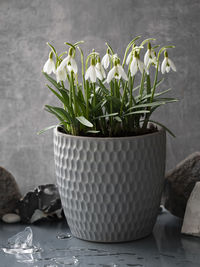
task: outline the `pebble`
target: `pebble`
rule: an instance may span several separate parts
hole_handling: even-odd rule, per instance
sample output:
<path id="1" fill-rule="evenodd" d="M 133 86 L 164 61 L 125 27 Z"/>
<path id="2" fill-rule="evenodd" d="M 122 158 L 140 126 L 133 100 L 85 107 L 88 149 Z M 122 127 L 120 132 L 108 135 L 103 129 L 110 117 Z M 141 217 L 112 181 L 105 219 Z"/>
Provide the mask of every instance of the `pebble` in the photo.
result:
<path id="1" fill-rule="evenodd" d="M 9 214 L 5 214 L 2 218 L 2 221 L 6 223 L 15 223 L 20 222 L 21 219 L 19 215 L 12 213 L 7 213 Z"/>

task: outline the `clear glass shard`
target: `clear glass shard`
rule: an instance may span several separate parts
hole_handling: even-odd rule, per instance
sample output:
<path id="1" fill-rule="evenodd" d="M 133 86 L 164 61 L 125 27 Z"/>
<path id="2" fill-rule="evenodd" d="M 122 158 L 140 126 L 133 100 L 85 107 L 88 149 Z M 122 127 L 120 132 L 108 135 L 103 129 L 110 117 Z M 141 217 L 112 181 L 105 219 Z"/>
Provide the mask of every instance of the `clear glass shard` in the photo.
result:
<path id="1" fill-rule="evenodd" d="M 19 260 L 24 258 L 25 261 L 32 262 L 32 254 L 38 252 L 42 251 L 41 250 L 39 247 L 33 246 L 33 233 L 31 228 L 30 227 L 26 227 L 24 231 L 18 233 L 12 237 L 8 239 L 8 242 L 7 247 L 1 249 L 5 252 L 4 253 L 16 255 L 24 255 L 23 257 L 21 256 L 15 257 Z M 25 254 L 31 254 L 26 256 L 25 255 Z"/>
<path id="2" fill-rule="evenodd" d="M 18 248 L 28 248 L 32 247 L 33 236 L 32 229 L 30 227 L 26 227 L 24 231 L 18 233 L 12 237 L 8 239 L 8 244 L 10 247 L 11 248 L 17 249 Z"/>

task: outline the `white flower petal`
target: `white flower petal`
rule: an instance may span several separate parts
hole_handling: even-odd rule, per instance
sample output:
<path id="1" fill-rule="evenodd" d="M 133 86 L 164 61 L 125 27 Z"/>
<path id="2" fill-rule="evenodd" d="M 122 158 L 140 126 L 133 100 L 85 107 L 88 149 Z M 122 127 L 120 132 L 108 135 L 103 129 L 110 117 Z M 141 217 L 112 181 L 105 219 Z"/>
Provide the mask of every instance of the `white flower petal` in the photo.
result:
<path id="1" fill-rule="evenodd" d="M 71 65 L 72 69 L 73 70 L 76 75 L 78 71 L 78 69 L 77 64 L 75 60 L 73 60 L 75 59 L 71 57 L 70 60 Z"/>
<path id="2" fill-rule="evenodd" d="M 70 56 L 68 55 L 61 63 L 59 67 L 62 69 L 68 64 Z"/>
<path id="3" fill-rule="evenodd" d="M 177 72 L 176 71 L 176 67 L 174 63 L 171 59 L 168 59 L 168 62 L 173 71 Z"/>
<path id="4" fill-rule="evenodd" d="M 95 66 L 96 75 L 99 80 L 102 80 L 103 78 L 103 76 L 100 70 L 96 67 Z"/>
<path id="5" fill-rule="evenodd" d="M 141 73 L 143 73 L 144 69 L 144 63 L 142 61 L 138 59 L 138 66 Z"/>
<path id="6" fill-rule="evenodd" d="M 138 69 L 137 63 L 137 59 L 134 57 L 132 61 L 130 66 L 131 76 L 133 76 L 137 73 Z"/>
<path id="7" fill-rule="evenodd" d="M 161 70 L 162 74 L 164 74 L 166 70 L 167 60 L 167 58 L 165 57 L 161 65 Z"/>
<path id="8" fill-rule="evenodd" d="M 126 64 L 128 65 L 131 60 L 132 55 L 132 51 L 131 51 L 128 56 L 126 60 Z"/>
<path id="9" fill-rule="evenodd" d="M 58 68 L 56 72 L 57 83 L 61 81 L 65 81 L 67 77 L 66 71 L 65 68 L 61 69 L 62 68 Z"/>
<path id="10" fill-rule="evenodd" d="M 43 70 L 43 72 L 47 73 L 48 66 L 49 62 L 49 58 L 44 65 Z"/>
<path id="11" fill-rule="evenodd" d="M 146 67 L 149 63 L 149 59 L 150 53 L 151 51 L 148 49 L 145 54 L 144 59 L 144 63 Z"/>
<path id="12" fill-rule="evenodd" d="M 55 73 L 56 69 L 55 68 L 55 64 L 53 60 L 54 59 L 49 58 L 46 62 L 43 68 L 43 71 L 47 73 L 47 74 L 51 74 L 52 72 Z"/>
<path id="13" fill-rule="evenodd" d="M 167 74 L 170 70 L 170 66 L 167 65 L 166 68 L 166 69 Z"/>
<path id="14" fill-rule="evenodd" d="M 100 62 L 97 62 L 96 67 L 101 73 L 102 77 L 105 78 L 106 76 L 105 70 L 104 69 Z"/>
<path id="15" fill-rule="evenodd" d="M 103 66 L 106 70 L 109 66 L 110 62 L 110 55 L 106 53 L 102 59 L 101 63 L 102 63 Z"/>
<path id="16" fill-rule="evenodd" d="M 115 65 L 109 72 L 107 76 L 107 83 L 109 84 L 114 77 L 116 72 L 117 71 Z"/>
<path id="17" fill-rule="evenodd" d="M 90 66 L 87 70 L 85 76 L 85 80 L 88 80 L 90 77 L 90 73 L 92 66 Z"/>
<path id="18" fill-rule="evenodd" d="M 95 83 L 96 81 L 96 77 L 97 79 L 96 73 L 95 66 L 91 65 L 90 74 L 90 79 L 92 83 Z"/>
<path id="19" fill-rule="evenodd" d="M 128 81 L 128 78 L 122 66 L 118 64 L 117 66 L 118 68 L 118 72 L 123 79 L 127 81 Z"/>

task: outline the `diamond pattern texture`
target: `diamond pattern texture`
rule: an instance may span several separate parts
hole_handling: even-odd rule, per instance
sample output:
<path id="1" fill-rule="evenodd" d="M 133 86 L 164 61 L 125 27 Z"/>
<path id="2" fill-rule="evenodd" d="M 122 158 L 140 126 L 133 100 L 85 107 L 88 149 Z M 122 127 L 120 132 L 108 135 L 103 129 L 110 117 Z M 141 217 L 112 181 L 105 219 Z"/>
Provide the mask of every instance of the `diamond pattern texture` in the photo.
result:
<path id="1" fill-rule="evenodd" d="M 164 179 L 166 146 L 166 135 L 164 130 L 151 134 L 134 137 L 110 138 L 100 138 L 73 136 L 64 134 L 55 129 L 54 132 L 54 148 L 55 166 L 58 186 L 65 215 L 71 231 L 74 236 L 86 240 L 100 242 L 120 242 L 134 240 L 147 236 L 151 233 L 156 220 L 159 208 Z"/>

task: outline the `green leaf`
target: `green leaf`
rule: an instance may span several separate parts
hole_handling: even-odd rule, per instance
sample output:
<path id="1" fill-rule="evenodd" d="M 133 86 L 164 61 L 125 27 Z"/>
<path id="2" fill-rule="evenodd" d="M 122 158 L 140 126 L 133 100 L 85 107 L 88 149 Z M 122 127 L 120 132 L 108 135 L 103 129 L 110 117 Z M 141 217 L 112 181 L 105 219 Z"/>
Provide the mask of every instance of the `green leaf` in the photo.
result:
<path id="1" fill-rule="evenodd" d="M 76 118 L 79 122 L 85 126 L 89 127 L 93 127 L 93 124 L 89 121 L 83 116 L 79 116 L 81 117 L 76 117 Z"/>
<path id="2" fill-rule="evenodd" d="M 108 94 L 109 96 L 110 92 L 105 86 L 101 80 L 99 80 L 99 86 L 107 96 Z"/>
<path id="3" fill-rule="evenodd" d="M 55 80 L 46 73 L 44 71 L 43 73 L 47 79 L 47 80 L 53 84 L 55 88 L 60 89 L 62 89 L 60 85 L 60 84 L 57 83 L 56 80 Z"/>
<path id="4" fill-rule="evenodd" d="M 119 114 L 117 113 L 110 113 L 112 114 L 107 114 L 96 117 L 94 118 L 97 119 L 102 118 L 115 116 Z"/>
<path id="5" fill-rule="evenodd" d="M 46 85 L 57 97 L 61 102 L 64 102 L 64 100 L 62 96 L 53 89 L 47 84 Z"/>
<path id="6" fill-rule="evenodd" d="M 57 127 L 59 125 L 53 125 L 48 127 L 47 127 L 38 132 L 37 131 L 37 135 L 44 133 L 46 131 Z"/>
<path id="7" fill-rule="evenodd" d="M 122 122 L 121 118 L 118 116 L 114 117 L 114 119 L 118 122 Z"/>
<path id="8" fill-rule="evenodd" d="M 165 104 L 165 102 L 151 102 L 153 103 L 148 103 L 136 105 L 128 109 L 128 111 L 134 109 L 148 107 L 156 106 Z"/>
<path id="9" fill-rule="evenodd" d="M 150 113 L 150 111 L 148 110 L 139 110 L 141 111 L 136 111 L 128 113 L 123 115 L 123 117 L 131 115 L 138 114 Z"/>
<path id="10" fill-rule="evenodd" d="M 67 121 L 69 123 L 74 123 L 74 122 L 72 118 L 68 112 L 62 108 L 58 107 L 51 106 L 47 105 L 44 106 L 46 107 L 55 113 L 61 118 L 62 118 L 62 121 Z"/>
<path id="11" fill-rule="evenodd" d="M 174 137 L 176 137 L 172 131 L 167 128 L 167 127 L 160 123 L 153 120 L 150 120 L 148 121 L 156 124 L 160 126 L 165 129 L 168 133 Z"/>
<path id="12" fill-rule="evenodd" d="M 158 101 L 164 101 L 166 103 L 170 103 L 177 102 L 180 100 L 173 98 L 156 98 L 153 100 Z"/>

